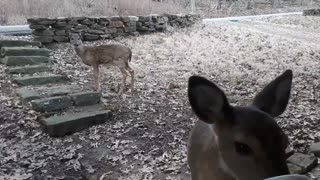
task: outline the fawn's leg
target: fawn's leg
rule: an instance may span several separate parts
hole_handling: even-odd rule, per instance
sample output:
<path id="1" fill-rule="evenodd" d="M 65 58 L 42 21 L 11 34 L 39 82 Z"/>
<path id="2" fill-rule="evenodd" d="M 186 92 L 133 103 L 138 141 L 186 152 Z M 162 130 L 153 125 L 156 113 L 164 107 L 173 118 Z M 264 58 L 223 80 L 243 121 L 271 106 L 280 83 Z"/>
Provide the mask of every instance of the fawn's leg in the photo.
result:
<path id="1" fill-rule="evenodd" d="M 93 65 L 94 80 L 95 86 L 96 87 L 94 87 L 97 92 L 101 92 L 100 81 L 100 76 L 99 65 Z"/>
<path id="2" fill-rule="evenodd" d="M 130 84 L 131 93 L 133 93 L 134 89 L 134 71 L 127 63 L 126 68 L 126 70 L 128 70 L 130 74 L 131 78 L 131 86 Z"/>
<path id="3" fill-rule="evenodd" d="M 119 96 L 121 96 L 125 88 L 126 84 L 127 72 L 126 73 L 125 69 L 121 68 L 120 69 L 122 76 L 122 83 L 120 87 L 120 89 L 118 93 Z"/>

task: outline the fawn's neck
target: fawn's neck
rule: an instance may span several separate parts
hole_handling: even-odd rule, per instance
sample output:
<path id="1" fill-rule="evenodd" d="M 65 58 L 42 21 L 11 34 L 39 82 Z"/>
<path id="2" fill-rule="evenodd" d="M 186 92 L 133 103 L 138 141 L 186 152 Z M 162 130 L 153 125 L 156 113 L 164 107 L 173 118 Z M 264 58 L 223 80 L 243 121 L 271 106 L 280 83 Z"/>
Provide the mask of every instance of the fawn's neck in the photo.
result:
<path id="1" fill-rule="evenodd" d="M 81 43 L 81 45 L 75 46 L 74 47 L 75 50 L 78 55 L 78 56 L 83 57 L 84 53 L 84 47 Z"/>

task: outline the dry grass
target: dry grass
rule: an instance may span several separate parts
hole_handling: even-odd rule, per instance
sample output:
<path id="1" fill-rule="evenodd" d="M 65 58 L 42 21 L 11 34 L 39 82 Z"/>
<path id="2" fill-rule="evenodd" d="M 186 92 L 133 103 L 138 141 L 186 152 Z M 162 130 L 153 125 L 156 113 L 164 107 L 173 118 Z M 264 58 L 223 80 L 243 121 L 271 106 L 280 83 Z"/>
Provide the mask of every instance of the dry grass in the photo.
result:
<path id="1" fill-rule="evenodd" d="M 160 2 L 157 0 L 0 0 L 0 25 L 9 24 L 26 24 L 26 19 L 32 17 L 59 17 L 82 16 L 101 16 L 124 15 L 143 15 L 150 14 L 173 13 L 183 13 L 190 12 L 190 0 L 160 0 Z M 223 1 L 222 8 L 217 11 L 218 0 L 197 0 L 196 7 L 197 13 L 198 13 L 205 17 L 217 17 L 241 15 L 249 15 L 280 12 L 299 11 L 305 7 L 312 6 L 319 6 L 316 0 L 279 0 L 280 2 L 276 6 L 280 8 L 272 9 L 270 6 L 270 0 L 251 0 L 255 2 L 268 2 L 263 4 L 268 4 L 267 6 L 261 5 L 257 6 L 253 5 L 254 9 L 247 9 L 248 5 L 248 0 L 239 0 L 233 3 Z"/>
<path id="2" fill-rule="evenodd" d="M 0 0 L 0 24 L 26 24 L 26 18 L 35 17 L 59 17 L 82 16 L 101 16 L 124 15 L 142 15 L 146 14 L 170 12 L 173 13 L 183 12 L 186 10 L 178 4 L 166 3 L 166 4 L 150 1 L 152 0 L 82 0 Z"/>

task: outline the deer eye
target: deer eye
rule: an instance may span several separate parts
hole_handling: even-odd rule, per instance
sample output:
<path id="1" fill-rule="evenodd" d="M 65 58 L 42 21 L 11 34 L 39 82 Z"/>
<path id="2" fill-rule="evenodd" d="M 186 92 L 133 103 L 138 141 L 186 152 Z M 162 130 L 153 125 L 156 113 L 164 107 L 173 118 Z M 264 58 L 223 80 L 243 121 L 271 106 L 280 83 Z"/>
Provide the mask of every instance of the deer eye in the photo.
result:
<path id="1" fill-rule="evenodd" d="M 247 156 L 253 154 L 253 152 L 251 148 L 247 145 L 239 142 L 235 142 L 235 149 L 238 154 L 243 156 Z"/>

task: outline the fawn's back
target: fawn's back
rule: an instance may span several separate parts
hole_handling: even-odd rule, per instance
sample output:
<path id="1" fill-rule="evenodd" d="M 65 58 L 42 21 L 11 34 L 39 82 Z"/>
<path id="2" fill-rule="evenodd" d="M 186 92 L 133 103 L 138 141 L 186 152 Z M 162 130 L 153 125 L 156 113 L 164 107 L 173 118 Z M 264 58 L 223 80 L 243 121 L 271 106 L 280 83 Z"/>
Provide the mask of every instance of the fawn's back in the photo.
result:
<path id="1" fill-rule="evenodd" d="M 191 169 L 192 180 L 262 180 L 266 178 L 282 175 L 289 174 L 288 168 L 286 162 L 286 156 L 285 152 L 288 142 L 287 136 L 286 136 L 273 118 L 278 116 L 283 113 L 288 103 L 290 95 L 292 80 L 292 71 L 289 69 L 270 83 L 260 92 L 256 96 L 253 100 L 252 104 L 248 106 L 230 106 L 224 92 L 213 83 L 203 77 L 193 76 L 189 79 L 188 90 L 189 101 L 195 114 L 199 117 L 200 121 L 197 121 L 190 135 L 188 147 L 188 162 Z"/>
<path id="2" fill-rule="evenodd" d="M 103 45 L 97 46 L 90 47 L 92 46 L 85 46 L 83 51 L 81 54 L 82 57 L 86 62 L 83 63 L 108 64 L 112 64 L 117 62 L 118 61 L 123 61 L 127 62 L 131 60 L 132 53 L 130 49 L 131 48 L 126 47 L 126 46 L 115 44 L 111 44 L 107 45 Z"/>

